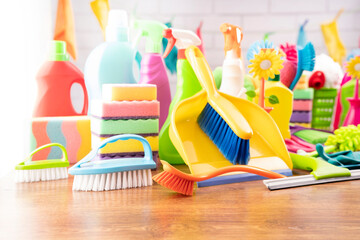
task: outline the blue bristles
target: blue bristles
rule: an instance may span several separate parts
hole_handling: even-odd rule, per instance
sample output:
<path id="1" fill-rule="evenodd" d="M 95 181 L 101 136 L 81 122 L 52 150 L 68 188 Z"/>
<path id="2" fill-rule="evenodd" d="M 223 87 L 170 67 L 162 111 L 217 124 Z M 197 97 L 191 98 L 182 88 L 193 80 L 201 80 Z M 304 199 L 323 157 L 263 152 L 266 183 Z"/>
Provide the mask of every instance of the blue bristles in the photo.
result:
<path id="1" fill-rule="evenodd" d="M 348 61 L 356 56 L 360 56 L 360 47 L 359 49 L 355 49 L 351 50 L 349 54 L 347 55 L 346 60 L 347 61 Z"/>
<path id="2" fill-rule="evenodd" d="M 308 42 L 303 49 L 298 49 L 298 62 L 296 75 L 289 88 L 290 90 L 294 89 L 304 70 L 309 71 L 313 71 L 315 64 L 315 50 L 313 44 L 310 42 Z"/>
<path id="3" fill-rule="evenodd" d="M 255 54 L 257 54 L 259 53 L 261 49 L 268 48 L 274 48 L 274 46 L 272 42 L 267 40 L 261 40 L 263 41 L 258 41 L 252 44 L 249 48 L 246 56 L 248 61 L 249 61 L 254 58 Z"/>
<path id="4" fill-rule="evenodd" d="M 245 140 L 237 136 L 219 114 L 208 104 L 207 104 L 199 116 L 197 120 L 200 127 L 206 134 L 215 144 L 223 155 L 233 164 L 241 164 L 245 165 L 248 163 L 250 156 L 249 150 L 250 148 L 249 144 L 249 140 Z"/>

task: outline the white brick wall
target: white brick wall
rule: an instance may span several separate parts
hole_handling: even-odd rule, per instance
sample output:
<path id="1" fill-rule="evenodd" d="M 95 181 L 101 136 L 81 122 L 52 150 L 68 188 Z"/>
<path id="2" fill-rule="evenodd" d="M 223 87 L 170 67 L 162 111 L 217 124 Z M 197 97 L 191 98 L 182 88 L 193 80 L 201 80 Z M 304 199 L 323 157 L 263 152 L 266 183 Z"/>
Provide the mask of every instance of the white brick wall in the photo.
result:
<path id="1" fill-rule="evenodd" d="M 358 46 L 360 34 L 360 0 L 231 0 L 109 0 L 111 9 L 122 8 L 131 13 L 136 9 L 136 15 L 141 18 L 158 20 L 164 22 L 169 21 L 172 17 L 174 27 L 195 30 L 201 20 L 204 20 L 203 31 L 204 43 L 207 59 L 212 68 L 222 65 L 223 55 L 223 37 L 219 30 L 221 23 L 227 22 L 238 25 L 244 29 L 244 37 L 242 45 L 244 55 L 247 49 L 253 42 L 262 38 L 265 32 L 276 32 L 269 38 L 276 44 L 288 42 L 296 43 L 299 25 L 308 17 L 309 22 L 306 28 L 308 39 L 314 43 L 317 53 L 327 52 L 320 29 L 320 23 L 331 20 L 340 8 L 346 8 L 338 21 L 339 30 L 344 43 L 349 50 Z M 78 59 L 76 63 L 80 69 L 83 69 L 86 58 L 92 49 L 103 41 L 99 25 L 90 8 L 89 0 L 72 0 L 75 18 L 77 43 L 78 47 Z M 176 86 L 176 76 L 170 76 L 173 94 Z M 55 18 L 57 0 L 52 0 L 53 18 Z"/>

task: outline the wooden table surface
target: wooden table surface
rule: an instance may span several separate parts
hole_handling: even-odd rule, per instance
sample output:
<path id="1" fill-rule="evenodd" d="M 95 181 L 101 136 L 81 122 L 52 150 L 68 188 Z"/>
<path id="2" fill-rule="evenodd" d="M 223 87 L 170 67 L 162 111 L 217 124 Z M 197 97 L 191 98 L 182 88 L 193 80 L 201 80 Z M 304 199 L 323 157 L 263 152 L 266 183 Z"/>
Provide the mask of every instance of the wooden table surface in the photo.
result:
<path id="1" fill-rule="evenodd" d="M 271 192 L 259 181 L 216 186 L 197 189 L 193 197 L 186 197 L 172 192 L 156 184 L 151 187 L 103 192 L 72 192 L 72 176 L 65 180 L 31 183 L 14 183 L 12 175 L 0 180 L 0 239 L 189 239 L 315 239 L 360 239 L 360 181 L 352 181 L 281 190 Z"/>

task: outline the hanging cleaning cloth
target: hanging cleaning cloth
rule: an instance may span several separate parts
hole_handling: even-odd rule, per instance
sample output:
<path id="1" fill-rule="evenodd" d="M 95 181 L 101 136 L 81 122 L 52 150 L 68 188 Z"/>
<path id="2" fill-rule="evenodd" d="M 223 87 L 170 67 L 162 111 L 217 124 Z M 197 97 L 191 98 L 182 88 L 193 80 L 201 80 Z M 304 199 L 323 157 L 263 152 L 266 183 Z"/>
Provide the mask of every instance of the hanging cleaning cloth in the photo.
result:
<path id="1" fill-rule="evenodd" d="M 108 16 L 110 9 L 108 0 L 96 0 L 89 3 L 95 15 L 99 22 L 104 38 L 105 38 L 105 30 L 107 25 L 108 17 Z"/>
<path id="2" fill-rule="evenodd" d="M 343 11 L 343 9 L 341 9 L 338 13 L 334 19 L 334 20 L 329 23 L 327 23 L 321 24 L 321 27 L 326 46 L 328 50 L 330 57 L 332 57 L 334 61 L 339 63 L 341 66 L 343 58 L 346 56 L 346 51 L 345 47 L 340 38 L 336 21 Z"/>
<path id="3" fill-rule="evenodd" d="M 67 52 L 71 55 L 74 60 L 76 60 L 77 51 L 76 48 L 75 31 L 73 14 L 70 0 L 58 0 L 58 4 L 56 20 L 55 31 L 54 36 L 54 40 L 59 40 L 64 41 L 66 42 L 66 46 Z"/>

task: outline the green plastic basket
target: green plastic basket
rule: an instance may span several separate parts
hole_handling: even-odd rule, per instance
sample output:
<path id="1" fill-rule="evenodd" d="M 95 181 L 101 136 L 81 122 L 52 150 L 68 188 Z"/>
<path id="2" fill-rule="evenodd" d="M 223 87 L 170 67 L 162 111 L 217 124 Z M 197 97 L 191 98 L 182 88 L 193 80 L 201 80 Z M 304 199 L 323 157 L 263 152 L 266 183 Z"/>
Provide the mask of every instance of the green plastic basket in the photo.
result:
<path id="1" fill-rule="evenodd" d="M 323 89 L 315 90 L 314 92 L 314 96 L 312 112 L 312 128 L 326 130 L 331 130 L 331 126 L 334 107 L 337 94 L 337 89 L 333 88 L 321 88 Z"/>

